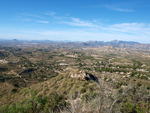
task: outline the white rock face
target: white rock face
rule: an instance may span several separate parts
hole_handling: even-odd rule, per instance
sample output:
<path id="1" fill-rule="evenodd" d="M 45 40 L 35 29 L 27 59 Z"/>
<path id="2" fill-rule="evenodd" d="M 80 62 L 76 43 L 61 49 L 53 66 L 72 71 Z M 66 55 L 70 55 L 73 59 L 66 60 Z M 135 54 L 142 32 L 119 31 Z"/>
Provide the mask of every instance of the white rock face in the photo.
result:
<path id="1" fill-rule="evenodd" d="M 78 78 L 82 80 L 93 80 L 97 82 L 98 82 L 98 81 L 97 77 L 82 70 L 81 71 L 71 72 L 69 74 L 71 78 Z"/>
<path id="2" fill-rule="evenodd" d="M 76 73 L 69 72 L 71 73 L 69 74 L 71 78 L 79 78 L 83 80 L 85 80 L 86 74 L 84 71 L 80 71 Z"/>
<path id="3" fill-rule="evenodd" d="M 4 60 L 0 60 L 0 64 L 8 63 L 8 61 Z"/>

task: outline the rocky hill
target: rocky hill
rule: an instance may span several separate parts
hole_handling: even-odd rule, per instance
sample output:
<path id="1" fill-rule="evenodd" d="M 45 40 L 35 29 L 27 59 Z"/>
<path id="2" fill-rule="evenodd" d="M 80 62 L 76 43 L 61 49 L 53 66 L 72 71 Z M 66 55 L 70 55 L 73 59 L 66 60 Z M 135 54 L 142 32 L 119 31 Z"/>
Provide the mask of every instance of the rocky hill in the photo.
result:
<path id="1" fill-rule="evenodd" d="M 0 47 L 6 46 L 7 45 L 8 47 L 13 45 L 14 46 L 20 45 L 21 46 L 25 46 L 35 44 L 43 44 L 45 47 L 45 45 L 59 48 L 65 47 L 76 48 L 87 48 L 91 47 L 96 48 L 94 47 L 110 46 L 122 48 L 135 49 L 140 49 L 149 50 L 150 48 L 150 44 L 143 44 L 138 42 L 130 41 L 123 41 L 115 40 L 106 42 L 102 41 L 91 41 L 83 42 L 75 41 L 77 42 L 65 41 L 58 41 L 46 40 L 36 41 L 38 40 L 26 41 L 19 40 L 15 41 L 7 40 L 2 40 L 0 43 Z"/>
<path id="2" fill-rule="evenodd" d="M 61 47 L 65 47 L 80 48 L 90 48 L 90 47 L 94 48 L 106 46 L 111 46 L 121 48 L 136 49 L 140 49 L 149 50 L 150 48 L 150 44 L 143 44 L 138 42 L 130 41 L 122 41 L 114 40 L 112 41 L 107 42 L 101 41 L 95 41 L 79 42 L 80 43 L 76 42 L 71 42 L 63 43 L 65 42 L 61 43 L 58 43 L 57 46 Z"/>

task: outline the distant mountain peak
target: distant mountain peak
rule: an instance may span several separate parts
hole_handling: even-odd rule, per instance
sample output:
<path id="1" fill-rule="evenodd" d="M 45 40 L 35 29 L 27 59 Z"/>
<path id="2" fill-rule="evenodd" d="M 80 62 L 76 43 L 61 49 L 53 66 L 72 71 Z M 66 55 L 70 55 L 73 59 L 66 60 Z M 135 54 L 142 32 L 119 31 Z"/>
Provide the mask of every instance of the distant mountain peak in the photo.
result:
<path id="1" fill-rule="evenodd" d="M 17 39 L 13 39 L 13 41 L 19 41 Z"/>
<path id="2" fill-rule="evenodd" d="M 121 41 L 117 40 L 113 40 L 109 42 L 115 43 L 119 43 Z"/>

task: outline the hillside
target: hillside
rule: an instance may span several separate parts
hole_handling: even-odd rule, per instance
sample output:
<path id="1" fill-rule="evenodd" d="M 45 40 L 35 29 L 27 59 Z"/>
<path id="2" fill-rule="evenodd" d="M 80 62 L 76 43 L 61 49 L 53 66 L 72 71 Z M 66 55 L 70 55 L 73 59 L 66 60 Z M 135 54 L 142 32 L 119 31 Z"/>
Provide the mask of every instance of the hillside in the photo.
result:
<path id="1" fill-rule="evenodd" d="M 25 88 L 17 88 L 13 87 L 10 85 L 6 83 L 1 83 L 1 93 L 4 92 L 5 92 L 5 94 L 1 94 L 1 100 L 0 105 L 11 104 L 12 102 L 16 102 L 22 100 L 23 100 L 27 97 L 29 97 L 30 90 L 37 92 L 37 96 L 38 95 L 42 94 L 43 96 L 47 96 L 52 93 L 55 92 L 61 95 L 65 95 L 66 97 L 66 98 L 70 95 L 72 95 L 73 96 L 75 92 L 84 93 L 91 90 L 89 89 L 91 88 L 95 88 L 92 91 L 96 90 L 98 87 L 96 87 L 96 83 L 92 82 L 93 81 L 88 81 L 84 79 L 84 75 L 83 77 L 80 73 L 79 76 L 79 77 L 72 78 L 72 76 L 67 73 L 65 74 L 61 74 L 55 77 L 54 77 L 47 81 L 33 85 L 29 87 Z M 90 80 L 90 78 L 87 77 L 88 80 Z M 82 78 L 80 78 L 81 76 Z M 7 90 L 8 89 L 10 90 Z M 8 98 L 10 99 L 7 99 Z"/>
<path id="2" fill-rule="evenodd" d="M 126 83 L 122 78 L 122 80 L 116 76 L 112 76 L 108 75 L 104 77 L 103 75 L 97 75 L 97 77 L 94 75 L 86 73 L 88 72 L 77 70 L 72 69 L 70 70 L 69 70 L 65 73 L 52 78 L 50 80 L 33 85 L 29 87 L 23 88 L 19 88 L 13 87 L 10 85 L 6 83 L 1 83 L 0 92 L 1 92 L 0 103 L 1 108 L 0 110 L 4 110 L 7 111 L 8 109 L 5 105 L 10 105 L 9 110 L 11 109 L 18 112 L 20 110 L 26 112 L 34 112 L 54 110 L 54 112 L 59 112 L 60 110 L 65 113 L 68 112 L 72 112 L 72 110 L 75 110 L 75 112 L 93 112 L 97 113 L 98 111 L 105 112 L 120 110 L 124 111 L 132 109 L 133 110 L 138 110 L 134 108 L 131 107 L 137 107 L 142 105 L 143 107 L 139 109 L 139 111 L 143 111 L 147 106 L 149 108 L 146 103 L 150 98 L 148 95 L 148 91 L 144 85 L 144 87 L 139 84 L 130 83 L 135 79 L 128 80 L 130 79 L 126 79 Z M 143 84 L 145 82 L 143 81 L 139 83 Z M 118 104 L 122 105 L 118 108 Z M 52 99 L 56 98 L 56 101 Z M 117 101 L 119 102 L 114 102 Z M 135 104 L 138 103 L 140 104 Z M 130 107 L 128 106 L 131 105 Z M 27 108 L 24 107 L 26 106 Z"/>

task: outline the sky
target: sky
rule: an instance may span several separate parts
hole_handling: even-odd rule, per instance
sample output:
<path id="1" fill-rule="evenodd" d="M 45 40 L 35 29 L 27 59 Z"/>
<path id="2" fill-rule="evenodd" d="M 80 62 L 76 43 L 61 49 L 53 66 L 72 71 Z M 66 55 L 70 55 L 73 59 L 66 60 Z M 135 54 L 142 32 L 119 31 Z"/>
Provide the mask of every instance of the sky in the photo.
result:
<path id="1" fill-rule="evenodd" d="M 78 41 L 105 41 L 118 40 L 131 41 L 135 41 L 143 43 L 150 43 L 150 0 L 0 0 L 0 39 L 7 39 L 30 40 L 50 40 L 59 41 L 63 40 Z"/>

